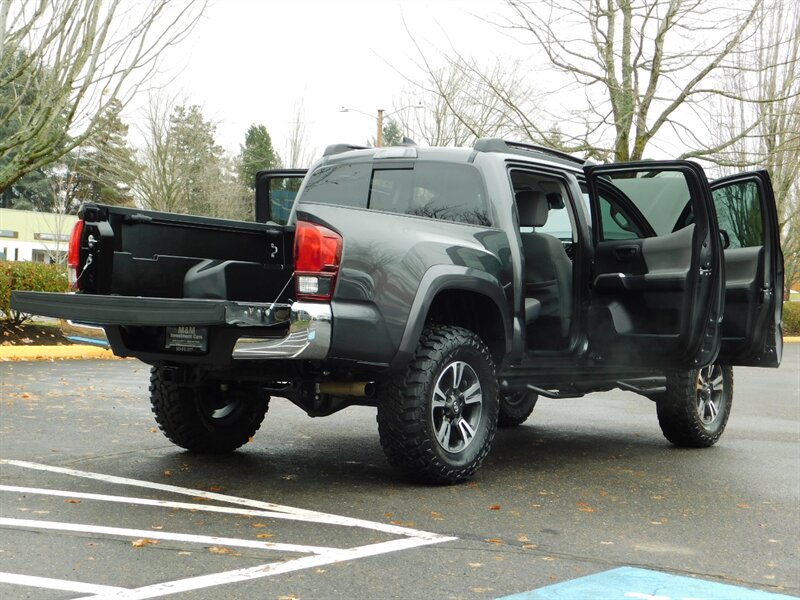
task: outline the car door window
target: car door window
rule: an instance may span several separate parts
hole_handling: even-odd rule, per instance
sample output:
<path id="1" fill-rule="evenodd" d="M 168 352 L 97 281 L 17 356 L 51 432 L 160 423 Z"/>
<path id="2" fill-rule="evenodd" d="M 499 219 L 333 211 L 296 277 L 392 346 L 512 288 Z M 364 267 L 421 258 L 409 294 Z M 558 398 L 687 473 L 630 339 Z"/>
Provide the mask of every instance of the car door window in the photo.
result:
<path id="1" fill-rule="evenodd" d="M 764 242 L 764 228 L 757 184 L 753 180 L 748 180 L 713 190 L 712 194 L 720 230 L 728 248 L 735 249 L 761 246 Z"/>

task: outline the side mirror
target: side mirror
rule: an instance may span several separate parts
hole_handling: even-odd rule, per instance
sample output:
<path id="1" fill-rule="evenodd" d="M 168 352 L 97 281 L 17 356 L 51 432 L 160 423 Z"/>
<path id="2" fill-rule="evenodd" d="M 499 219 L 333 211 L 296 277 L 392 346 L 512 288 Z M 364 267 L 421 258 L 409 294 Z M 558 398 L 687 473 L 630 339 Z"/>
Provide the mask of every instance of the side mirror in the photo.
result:
<path id="1" fill-rule="evenodd" d="M 294 201 L 307 170 L 303 169 L 278 169 L 274 170 L 259 171 L 256 176 L 255 186 L 256 198 L 256 221 L 262 223 L 284 225 L 288 220 Z"/>
<path id="2" fill-rule="evenodd" d="M 723 250 L 729 248 L 731 243 L 730 241 L 730 237 L 727 231 L 723 229 L 719 230 L 720 235 L 720 239 Z"/>

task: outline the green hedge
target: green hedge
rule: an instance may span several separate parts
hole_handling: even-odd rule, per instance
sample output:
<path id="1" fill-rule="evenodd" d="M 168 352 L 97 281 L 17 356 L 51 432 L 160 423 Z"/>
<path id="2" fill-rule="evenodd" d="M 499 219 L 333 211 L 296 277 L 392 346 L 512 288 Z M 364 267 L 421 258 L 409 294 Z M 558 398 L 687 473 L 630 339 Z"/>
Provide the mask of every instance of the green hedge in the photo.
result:
<path id="1" fill-rule="evenodd" d="M 784 302 L 783 307 L 783 331 L 785 336 L 800 336 L 800 302 Z"/>
<path id="2" fill-rule="evenodd" d="M 55 292 L 64 292 L 68 290 L 68 282 L 64 266 L 30 262 L 0 261 L 0 321 L 9 322 L 19 324 L 32 317 L 12 310 L 10 304 L 11 290 L 17 290 Z"/>

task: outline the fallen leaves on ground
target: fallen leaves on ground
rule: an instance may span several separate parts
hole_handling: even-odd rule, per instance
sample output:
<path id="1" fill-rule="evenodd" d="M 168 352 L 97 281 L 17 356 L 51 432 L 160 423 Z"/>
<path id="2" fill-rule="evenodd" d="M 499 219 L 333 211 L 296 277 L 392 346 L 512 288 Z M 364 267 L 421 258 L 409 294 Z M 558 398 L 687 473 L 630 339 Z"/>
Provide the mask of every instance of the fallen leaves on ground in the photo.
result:
<path id="1" fill-rule="evenodd" d="M 274 534 L 268 533 L 261 533 L 256 535 L 256 537 L 260 539 L 266 539 L 274 537 Z"/>
<path id="2" fill-rule="evenodd" d="M 207 549 L 211 553 L 221 555 L 226 555 L 239 556 L 241 554 L 229 548 L 220 546 L 212 546 Z"/>
<path id="3" fill-rule="evenodd" d="M 489 506 L 489 510 L 496 511 L 497 511 L 501 510 L 501 506 L 498 504 L 493 504 Z"/>
<path id="4" fill-rule="evenodd" d="M 159 543 L 157 540 L 146 538 L 141 538 L 133 541 L 131 544 L 134 548 L 140 548 L 144 547 L 148 545 L 155 545 Z"/>
<path id="5" fill-rule="evenodd" d="M 398 526 L 411 528 L 415 527 L 415 522 L 413 521 L 409 521 L 391 520 L 390 524 Z"/>
<path id="6" fill-rule="evenodd" d="M 501 539 L 497 538 L 489 538 L 484 541 L 496 545 L 503 545 L 504 543 L 505 542 Z"/>
<path id="7" fill-rule="evenodd" d="M 79 499 L 69 498 L 64 500 L 65 503 L 73 504 L 77 504 L 81 503 L 81 500 Z"/>

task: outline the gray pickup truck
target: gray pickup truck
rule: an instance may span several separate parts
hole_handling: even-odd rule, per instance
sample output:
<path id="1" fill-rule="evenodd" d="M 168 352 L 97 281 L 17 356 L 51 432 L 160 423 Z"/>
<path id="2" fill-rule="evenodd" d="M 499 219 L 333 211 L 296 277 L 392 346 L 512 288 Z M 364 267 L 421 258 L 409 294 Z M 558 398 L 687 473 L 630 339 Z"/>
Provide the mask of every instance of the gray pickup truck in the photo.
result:
<path id="1" fill-rule="evenodd" d="M 524 423 L 540 396 L 557 399 L 620 387 L 652 399 L 664 437 L 680 446 L 705 447 L 715 443 L 725 428 L 733 398 L 733 365 L 777 367 L 782 355 L 781 304 L 783 265 L 774 197 L 767 172 L 757 170 L 709 183 L 702 169 L 692 162 L 674 161 L 595 165 L 548 148 L 483 138 L 471 148 L 425 148 L 410 146 L 370 149 L 333 145 L 309 171 L 260 172 L 256 187 L 256 222 L 240 222 L 98 205 L 83 206 L 68 252 L 74 294 L 14 292 L 15 310 L 102 325 L 115 355 L 136 357 L 152 366 L 150 398 L 157 423 L 173 443 L 195 452 L 231 452 L 247 442 L 261 425 L 271 396 L 285 397 L 312 416 L 326 416 L 352 405 L 376 406 L 380 440 L 390 463 L 415 480 L 452 484 L 472 476 L 488 453 L 497 427 Z"/>

